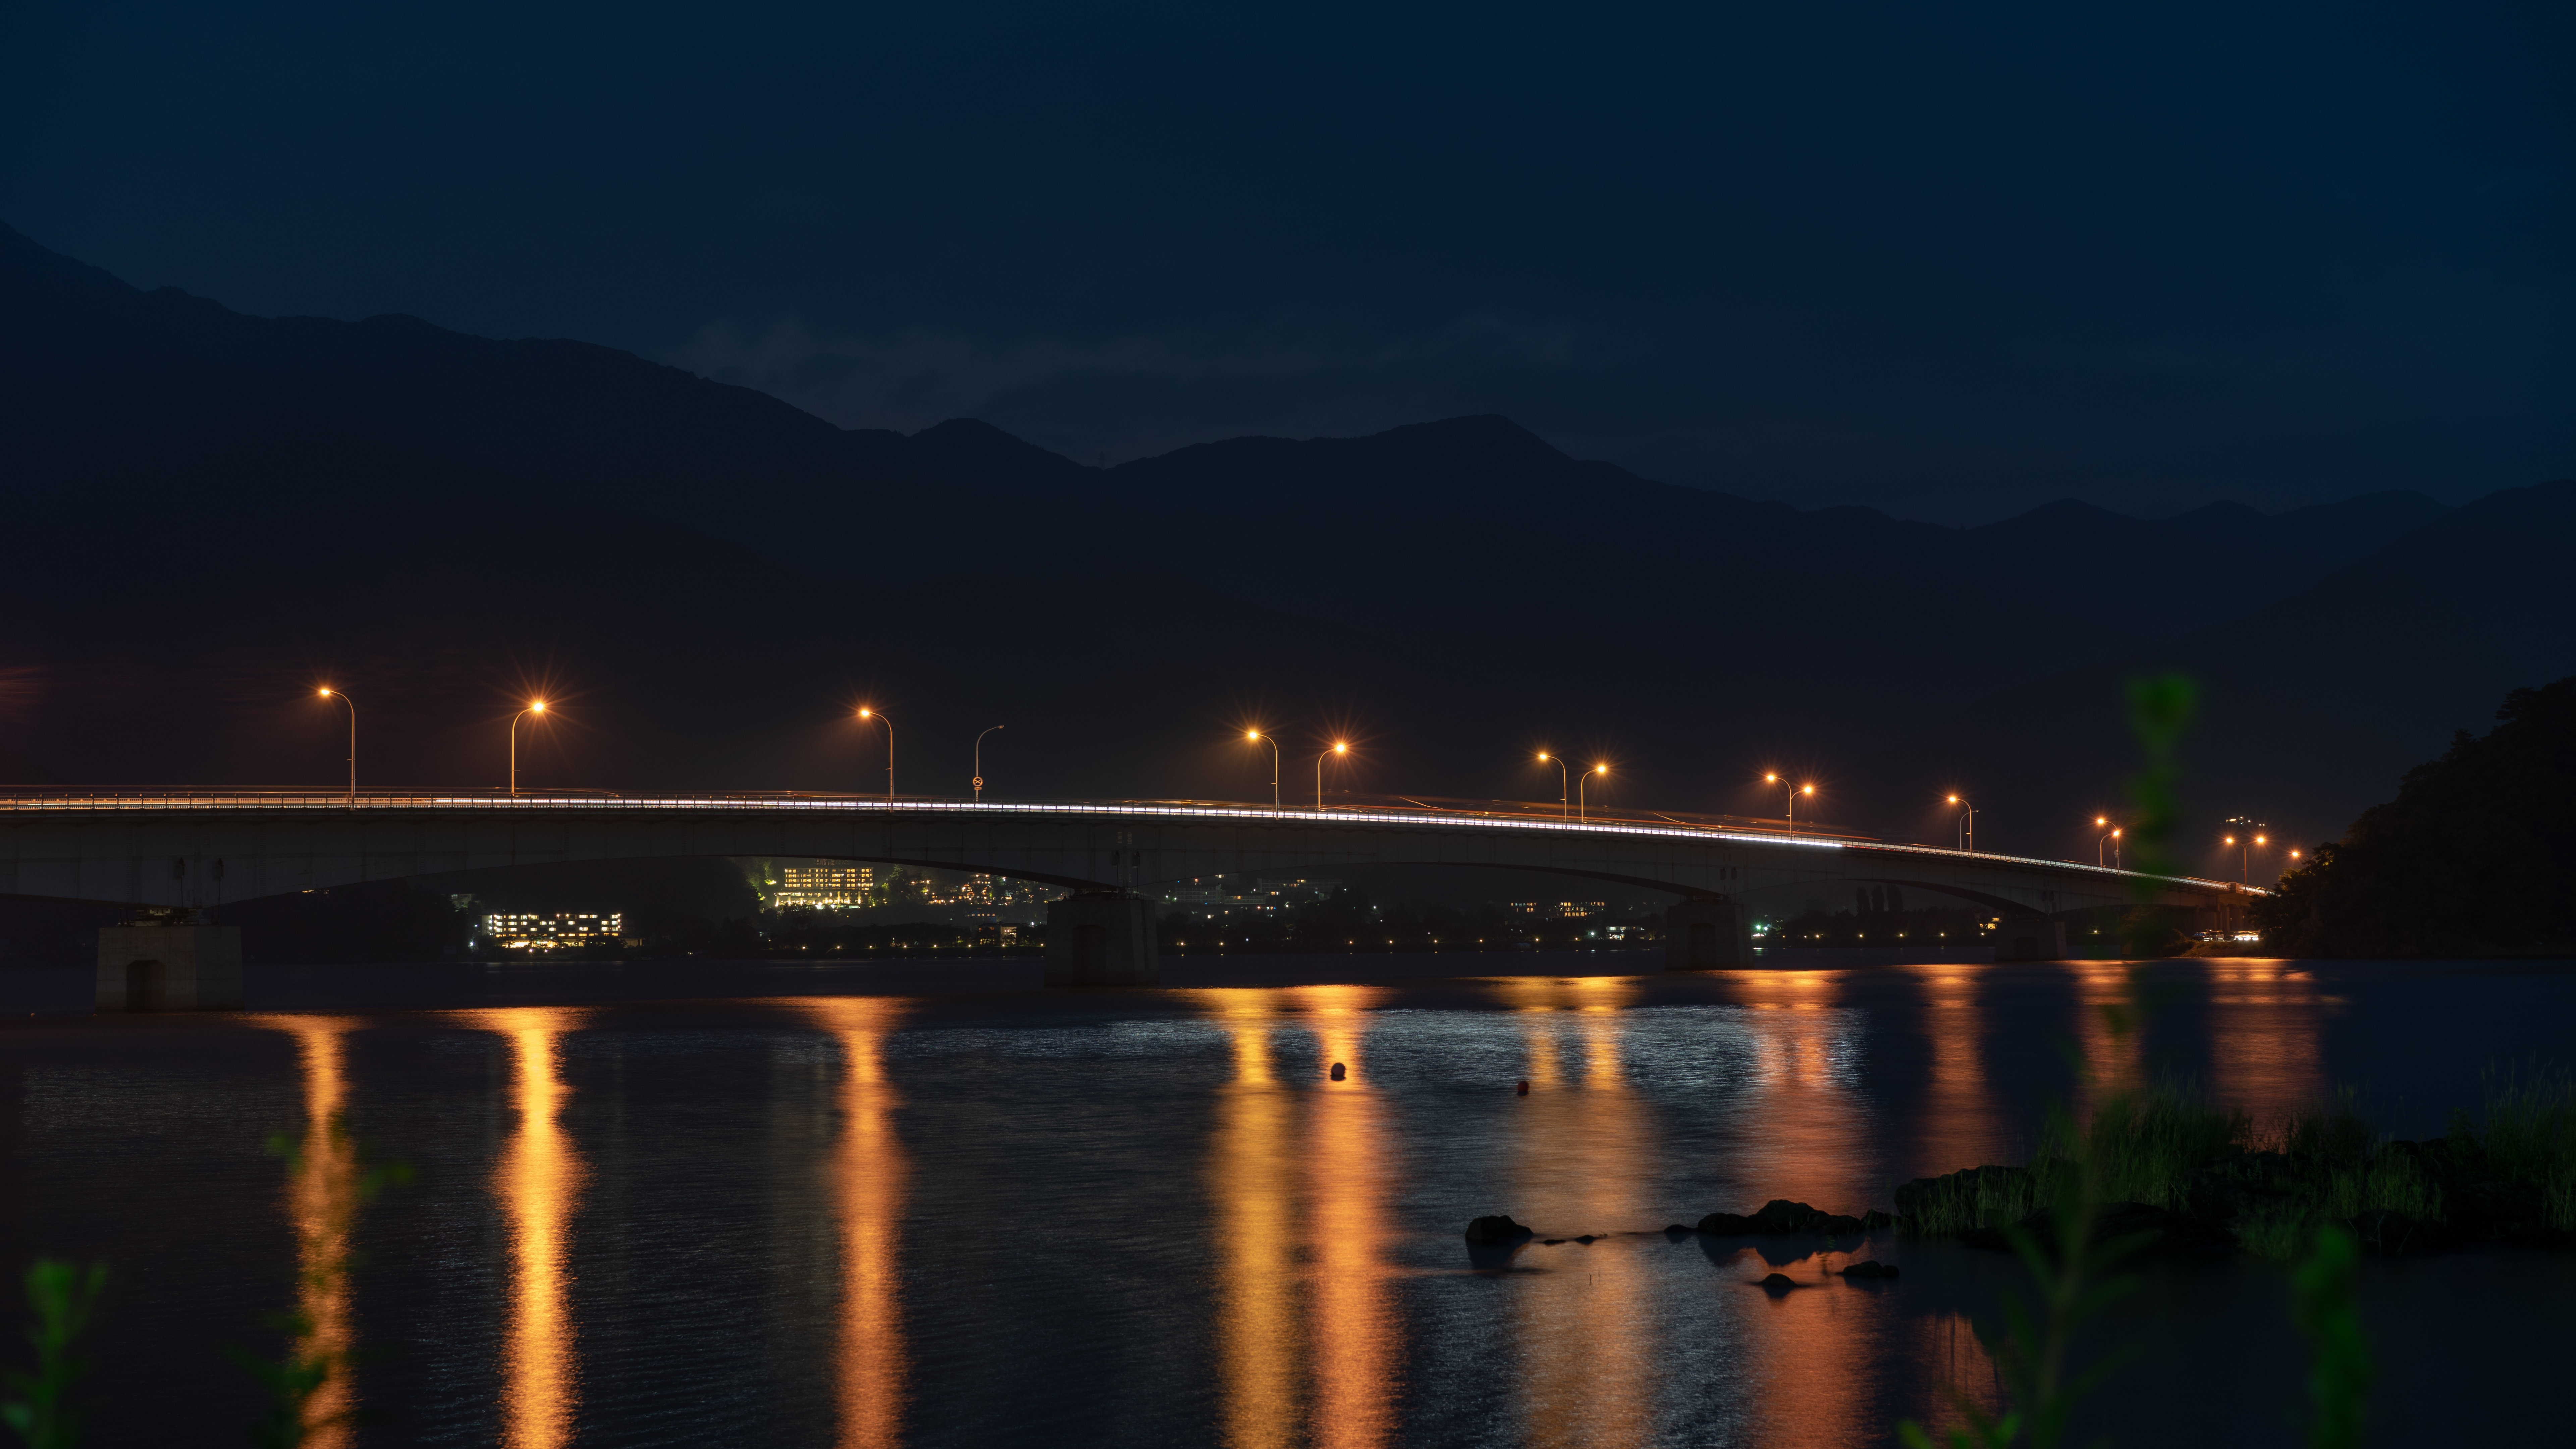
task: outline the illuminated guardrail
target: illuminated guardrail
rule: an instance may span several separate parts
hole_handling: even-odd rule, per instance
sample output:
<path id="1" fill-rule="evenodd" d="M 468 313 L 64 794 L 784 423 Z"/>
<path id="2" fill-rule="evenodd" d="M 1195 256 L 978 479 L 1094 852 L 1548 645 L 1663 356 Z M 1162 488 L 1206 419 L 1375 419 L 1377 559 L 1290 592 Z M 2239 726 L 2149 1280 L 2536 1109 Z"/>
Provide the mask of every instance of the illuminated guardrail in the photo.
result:
<path id="1" fill-rule="evenodd" d="M 82 792 L 0 795 L 0 815 L 148 812 L 397 811 L 776 811 L 977 816 L 1091 816 L 1177 820 L 1207 820 L 1544 832 L 1600 837 L 1653 838 L 1940 858 L 1963 864 L 2003 865 L 2253 895 L 2269 894 L 2261 888 L 2197 878 L 2157 876 L 2076 862 L 1965 851 L 1945 848 L 1674 823 L 1655 825 L 1626 820 L 1578 821 L 1542 816 L 1353 808 L 1299 809 L 1183 802 L 984 802 L 948 799 L 771 795 L 676 796 L 548 793 L 492 794 L 458 793 L 368 794 L 268 791 Z"/>

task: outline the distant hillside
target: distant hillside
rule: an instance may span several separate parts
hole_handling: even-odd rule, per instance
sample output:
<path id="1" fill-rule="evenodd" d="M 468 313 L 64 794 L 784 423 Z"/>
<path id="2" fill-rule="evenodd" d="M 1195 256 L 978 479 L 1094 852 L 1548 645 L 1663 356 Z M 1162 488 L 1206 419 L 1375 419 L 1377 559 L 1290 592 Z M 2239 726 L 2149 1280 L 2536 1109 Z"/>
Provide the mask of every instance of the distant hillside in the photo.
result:
<path id="1" fill-rule="evenodd" d="M 507 698 L 536 680 L 565 695 L 562 722 L 528 750 L 539 778 L 617 787 L 849 788 L 878 782 L 882 743 L 839 722 L 862 694 L 895 715 L 904 790 L 962 790 L 966 741 L 1000 721 L 986 771 L 1013 794 L 1254 796 L 1268 783 L 1230 733 L 1251 718 L 1295 734 L 1347 728 L 1365 745 L 1349 787 L 1477 796 L 1554 793 L 1528 754 L 1540 745 L 1616 759 L 1609 798 L 1695 809 L 1761 809 L 1752 781 L 1771 763 L 1820 773 L 1829 818 L 1915 830 L 1914 799 L 1956 777 L 2063 795 L 2005 812 L 2035 819 L 2098 788 L 2060 753 L 2123 744 L 2083 696 L 2132 660 L 2198 652 L 2387 551 L 2449 536 L 2439 504 L 2390 493 L 2270 517 L 2226 505 L 2150 522 L 2064 502 L 1983 529 L 1946 529 L 1860 509 L 1804 510 L 1660 484 L 1566 455 L 1501 417 L 1447 419 L 1360 439 L 1239 439 L 1095 470 L 963 419 L 912 435 L 837 429 L 774 399 L 584 343 L 471 339 L 412 319 L 253 319 L 172 290 L 145 293 L 0 229 L 0 446 L 17 538 L 42 540 L 0 583 L 1 765 L 100 782 L 330 780 L 341 757 L 308 689 L 326 672 L 361 698 L 369 779 L 491 784 Z M 2530 652 L 2506 623 L 2496 644 L 2399 659 L 2323 620 L 2316 658 L 2369 658 L 2373 682 L 2316 672 L 2297 701 L 2329 719 L 2273 778 L 2315 800 L 2372 798 L 2382 741 L 2366 701 L 2394 680 L 2429 717 L 2454 686 L 2493 699 Z M 2494 565 L 2430 541 L 2400 598 L 2485 597 Z M 2221 718 L 2260 697 L 2254 675 L 2215 674 Z M 2016 730 L 1921 731 L 1951 717 L 2019 721 Z M 2526 546 L 2567 536 L 2551 514 Z M 2247 749 L 2213 725 L 2205 750 Z"/>
<path id="2" fill-rule="evenodd" d="M 2092 835 L 2083 827 L 2095 805 L 2116 811 L 2135 752 L 2119 723 L 2118 682 L 2129 673 L 2178 666 L 2200 679 L 2205 699 L 2201 724 L 2185 745 L 2191 795 L 2209 816 L 2243 813 L 2268 821 L 2291 844 L 2338 836 L 2364 806 L 2391 793 L 2405 770 L 2439 750 L 2456 730 L 2483 725 L 2506 690 L 2559 678 L 2576 666 L 2576 573 L 2566 561 L 2576 534 L 2576 480 L 2493 493 L 2294 593 L 2249 610 L 2243 617 L 2005 691 L 1874 758 L 1858 777 L 1874 790 L 1893 795 L 1903 781 L 1962 774 L 1982 800 L 1981 843 L 2059 855 Z M 2148 611 L 2165 606 L 2165 593 L 2142 586 L 2131 603 Z"/>

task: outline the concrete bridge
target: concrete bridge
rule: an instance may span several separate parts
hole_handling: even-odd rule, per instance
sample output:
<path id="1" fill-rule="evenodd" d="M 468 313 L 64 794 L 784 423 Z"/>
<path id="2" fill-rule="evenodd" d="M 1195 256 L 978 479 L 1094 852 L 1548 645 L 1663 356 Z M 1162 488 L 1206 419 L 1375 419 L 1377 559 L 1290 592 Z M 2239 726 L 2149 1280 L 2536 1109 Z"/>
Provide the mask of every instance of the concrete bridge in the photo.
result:
<path id="1" fill-rule="evenodd" d="M 1137 888 L 1158 882 L 1233 873 L 1328 874 L 1355 866 L 1481 866 L 1560 874 L 1669 892 L 1667 968 L 1690 970 L 1750 965 L 1748 900 L 1838 886 L 1890 885 L 1940 893 L 1998 913 L 1998 954 L 2038 958 L 2063 955 L 2065 918 L 2085 909 L 2146 903 L 2224 917 L 2252 893 L 2227 882 L 2161 877 L 2076 864 L 1663 816 L 1570 821 L 1526 807 L 1470 808 L 1417 803 L 1344 809 L 1292 809 L 1182 801 L 1058 803 L 796 796 L 240 792 L 129 794 L 70 792 L 0 796 L 0 895 L 138 907 L 144 922 L 101 932 L 101 1009 L 237 1006 L 241 997 L 238 928 L 206 925 L 204 912 L 230 902 L 393 878 L 537 863 L 682 856 L 813 857 L 981 872 L 1066 886 L 1073 894 L 1049 908 L 1049 985 L 1149 985 L 1159 982 L 1152 904 Z"/>

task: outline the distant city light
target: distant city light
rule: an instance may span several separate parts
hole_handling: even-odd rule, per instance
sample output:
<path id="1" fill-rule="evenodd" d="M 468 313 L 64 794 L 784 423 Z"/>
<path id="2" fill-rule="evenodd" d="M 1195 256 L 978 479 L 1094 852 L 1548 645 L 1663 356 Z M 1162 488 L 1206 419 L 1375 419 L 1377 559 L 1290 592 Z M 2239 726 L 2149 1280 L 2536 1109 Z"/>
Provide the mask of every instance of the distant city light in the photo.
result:
<path id="1" fill-rule="evenodd" d="M 496 947 L 515 950 L 548 950 L 616 941 L 621 937 L 622 912 L 600 913 L 555 913 L 548 916 L 530 913 L 494 913 L 482 917 L 483 935 Z"/>

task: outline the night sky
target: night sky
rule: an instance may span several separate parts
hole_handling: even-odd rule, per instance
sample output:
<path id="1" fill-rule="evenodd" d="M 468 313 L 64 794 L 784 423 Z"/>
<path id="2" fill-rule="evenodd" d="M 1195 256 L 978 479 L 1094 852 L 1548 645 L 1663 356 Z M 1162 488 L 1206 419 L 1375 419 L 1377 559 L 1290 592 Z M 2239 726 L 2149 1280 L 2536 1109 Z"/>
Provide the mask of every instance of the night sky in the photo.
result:
<path id="1" fill-rule="evenodd" d="M 2576 12 L 2565 4 L 2032 6 L 1018 5 L 16 5 L 0 25 L 0 220 L 142 286 L 176 285 L 257 314 L 413 314 L 476 334 L 588 338 L 770 390 L 844 425 L 912 429 L 967 414 L 1093 463 L 1244 433 L 1349 434 L 1459 413 L 1506 413 L 1565 449 L 1680 484 L 1973 523 L 2066 495 L 2153 515 L 2228 497 L 2269 509 L 2400 487 L 2454 502 L 2576 469 Z"/>

